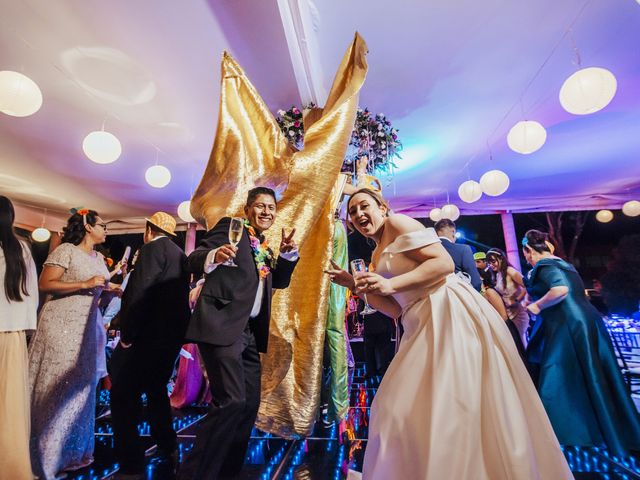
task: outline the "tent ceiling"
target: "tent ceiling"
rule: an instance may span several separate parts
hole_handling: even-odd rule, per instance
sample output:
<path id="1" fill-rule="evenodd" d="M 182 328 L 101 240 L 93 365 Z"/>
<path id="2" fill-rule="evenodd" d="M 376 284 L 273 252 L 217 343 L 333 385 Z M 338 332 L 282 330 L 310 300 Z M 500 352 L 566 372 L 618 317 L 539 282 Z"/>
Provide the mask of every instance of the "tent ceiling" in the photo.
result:
<path id="1" fill-rule="evenodd" d="M 502 0 L 445 0 L 394 2 L 354 0 L 293 1 L 220 0 L 177 2 L 169 0 L 97 1 L 0 0 L 0 70 L 19 70 L 38 82 L 44 97 L 43 109 L 31 117 L 15 118 L 0 114 L 0 190 L 22 204 L 62 212 L 73 206 L 92 206 L 108 219 L 141 217 L 161 208 L 172 212 L 197 184 L 207 162 L 217 120 L 219 96 L 219 61 L 222 50 L 228 49 L 243 66 L 272 111 L 314 100 L 322 103 L 342 55 L 357 29 L 370 46 L 369 74 L 361 96 L 361 105 L 390 116 L 405 146 L 394 181 L 384 190 L 395 209 L 423 216 L 434 203 L 441 207 L 448 195 L 466 213 L 607 207 L 618 208 L 624 200 L 640 196 L 640 6 L 635 0 L 541 0 L 534 2 Z M 557 96 L 563 81 L 576 70 L 574 45 L 578 48 L 583 66 L 603 66 L 615 73 L 619 91 L 607 109 L 589 116 L 572 116 L 560 107 Z M 469 178 L 475 179 L 491 167 L 507 171 L 512 183 L 506 194 L 467 205 L 457 198 L 457 185 Z M 505 135 L 514 123 L 525 118 L 540 121 L 548 130 L 547 144 L 539 151 L 526 157 L 508 150 Z M 104 125 L 122 142 L 123 154 L 113 165 L 94 165 L 81 153 L 84 135 Z M 157 161 L 172 170 L 173 180 L 164 190 L 147 186 L 143 172 Z"/>

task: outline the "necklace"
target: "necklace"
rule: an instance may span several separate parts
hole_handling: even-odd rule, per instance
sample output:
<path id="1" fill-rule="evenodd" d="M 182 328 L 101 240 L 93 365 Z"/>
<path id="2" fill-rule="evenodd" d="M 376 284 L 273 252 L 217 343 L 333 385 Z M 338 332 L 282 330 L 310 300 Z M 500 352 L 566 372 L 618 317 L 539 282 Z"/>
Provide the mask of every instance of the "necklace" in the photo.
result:
<path id="1" fill-rule="evenodd" d="M 252 248 L 255 263 L 260 277 L 264 279 L 270 272 L 270 267 L 272 258 L 272 254 L 267 242 L 262 235 L 257 234 L 254 227 L 245 218 L 244 225 L 249 235 L 251 250 Z"/>

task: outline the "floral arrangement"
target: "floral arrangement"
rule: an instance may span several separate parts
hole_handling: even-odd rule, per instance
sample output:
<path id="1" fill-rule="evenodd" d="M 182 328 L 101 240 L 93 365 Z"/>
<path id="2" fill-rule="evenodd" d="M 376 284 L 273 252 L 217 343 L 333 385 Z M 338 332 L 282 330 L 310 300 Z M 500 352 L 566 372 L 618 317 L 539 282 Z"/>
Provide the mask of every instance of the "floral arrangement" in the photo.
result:
<path id="1" fill-rule="evenodd" d="M 358 110 L 349 148 L 342 170 L 353 171 L 355 161 L 366 155 L 370 161 L 367 170 L 370 174 L 377 170 L 387 173 L 392 173 L 392 169 L 397 168 L 393 161 L 394 157 L 401 158 L 399 152 L 403 149 L 397 134 L 398 130 L 392 127 L 391 123 L 381 112 L 373 116 L 367 108 Z"/>
<path id="2" fill-rule="evenodd" d="M 278 110 L 276 120 L 282 131 L 292 145 L 298 149 L 302 149 L 304 136 L 303 114 L 301 110 L 294 106 L 292 106 L 288 111 Z M 312 103 L 306 108 L 313 108 L 316 106 Z"/>
<path id="3" fill-rule="evenodd" d="M 342 171 L 354 172 L 357 160 L 364 156 L 368 157 L 367 172 L 381 171 L 391 175 L 396 167 L 393 158 L 401 158 L 399 153 L 402 149 L 402 144 L 398 137 L 398 130 L 394 128 L 389 120 L 381 113 L 374 115 L 366 108 L 357 110 L 357 114 L 348 149 L 342 167 Z M 303 112 L 293 105 L 288 111 L 278 110 L 276 120 L 282 131 L 292 145 L 298 149 L 302 149 L 304 144 L 304 135 Z M 312 104 L 304 108 L 314 108 L 316 105 Z"/>
<path id="4" fill-rule="evenodd" d="M 253 252 L 256 265 L 260 278 L 264 278 L 269 274 L 272 255 L 266 240 L 260 242 L 259 238 L 253 226 L 249 222 L 248 220 L 245 220 L 244 225 L 249 235 L 251 248 Z"/>

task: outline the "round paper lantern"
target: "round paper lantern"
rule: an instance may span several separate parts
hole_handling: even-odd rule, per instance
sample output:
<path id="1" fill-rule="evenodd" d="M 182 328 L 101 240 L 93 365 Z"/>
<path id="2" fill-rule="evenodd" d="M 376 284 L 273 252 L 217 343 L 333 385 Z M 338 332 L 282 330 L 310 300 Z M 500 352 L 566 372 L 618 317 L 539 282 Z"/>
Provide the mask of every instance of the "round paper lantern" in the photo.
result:
<path id="1" fill-rule="evenodd" d="M 190 201 L 188 200 L 180 203 L 178 207 L 177 211 L 179 218 L 188 223 L 192 223 L 196 222 L 190 212 Z"/>
<path id="2" fill-rule="evenodd" d="M 111 133 L 104 131 L 93 131 L 86 136 L 83 142 L 82 148 L 86 156 L 92 161 L 99 164 L 108 164 L 114 162 L 120 157 L 122 150 L 120 141 Z"/>
<path id="3" fill-rule="evenodd" d="M 432 221 L 436 222 L 442 219 L 442 210 L 439 208 L 434 208 L 429 212 L 429 217 Z"/>
<path id="4" fill-rule="evenodd" d="M 458 219 L 460 215 L 460 211 L 459 211 L 458 207 L 452 204 L 447 204 L 442 207 L 441 213 L 442 211 L 442 218 L 446 218 L 451 220 L 454 221 Z"/>
<path id="5" fill-rule="evenodd" d="M 520 121 L 513 126 L 509 132 L 507 138 L 507 142 L 510 148 L 517 153 L 526 154 L 532 153 L 540 149 L 546 141 L 547 133 L 545 129 L 539 122 L 533 121 Z"/>
<path id="6" fill-rule="evenodd" d="M 498 196 L 504 193 L 508 189 L 510 181 L 508 176 L 503 172 L 499 170 L 491 170 L 482 175 L 480 179 L 480 185 L 484 193 L 490 196 Z"/>
<path id="7" fill-rule="evenodd" d="M 596 112 L 607 106 L 613 98 L 617 89 L 617 82 L 615 76 L 609 71 L 603 68 L 595 67 L 589 67 L 577 71 L 566 80 L 561 88 L 559 96 L 562 107 L 570 113 L 578 115 L 584 115 Z"/>
<path id="8" fill-rule="evenodd" d="M 609 210 L 601 210 L 596 213 L 596 220 L 602 223 L 606 223 L 610 222 L 613 218 L 614 217 L 613 213 Z"/>
<path id="9" fill-rule="evenodd" d="M 44 242 L 46 241 L 50 238 L 51 234 L 49 230 L 43 227 L 39 227 L 32 232 L 31 236 L 34 241 L 39 242 Z"/>
<path id="10" fill-rule="evenodd" d="M 161 165 L 155 165 L 148 168 L 145 173 L 145 178 L 148 184 L 153 187 L 158 188 L 162 188 L 169 184 L 171 180 L 171 174 L 169 170 L 165 167 Z"/>
<path id="11" fill-rule="evenodd" d="M 640 201 L 633 200 L 626 202 L 622 207 L 622 212 L 626 215 L 632 217 L 634 217 L 640 215 Z"/>
<path id="12" fill-rule="evenodd" d="M 0 111 L 8 115 L 18 117 L 25 117 L 36 113 L 41 107 L 43 99 L 40 89 L 36 83 L 28 77 L 20 73 L 12 71 L 0 71 Z"/>
<path id="13" fill-rule="evenodd" d="M 461 184 L 458 190 L 458 194 L 461 200 L 467 203 L 472 203 L 480 199 L 482 195 L 482 190 L 479 183 L 472 180 L 468 180 Z"/>

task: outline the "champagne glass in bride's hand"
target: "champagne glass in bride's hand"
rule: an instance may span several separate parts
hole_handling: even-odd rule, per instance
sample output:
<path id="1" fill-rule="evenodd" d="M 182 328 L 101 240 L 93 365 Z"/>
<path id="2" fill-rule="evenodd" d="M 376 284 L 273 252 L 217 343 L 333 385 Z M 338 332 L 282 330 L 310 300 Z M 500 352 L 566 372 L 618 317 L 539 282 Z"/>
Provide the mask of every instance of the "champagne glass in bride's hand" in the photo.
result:
<path id="1" fill-rule="evenodd" d="M 229 242 L 236 248 L 241 239 L 244 227 L 244 218 L 234 217 L 231 220 L 229 230 Z M 237 267 L 232 258 L 228 258 L 222 265 L 233 267 Z"/>
<path id="2" fill-rule="evenodd" d="M 354 279 L 356 279 L 360 276 L 367 272 L 367 268 L 364 260 L 360 259 L 355 259 L 351 261 L 351 268 Z M 363 298 L 365 303 L 364 308 L 361 313 L 362 316 L 369 314 L 377 312 L 368 303 L 366 294 L 363 294 Z"/>

